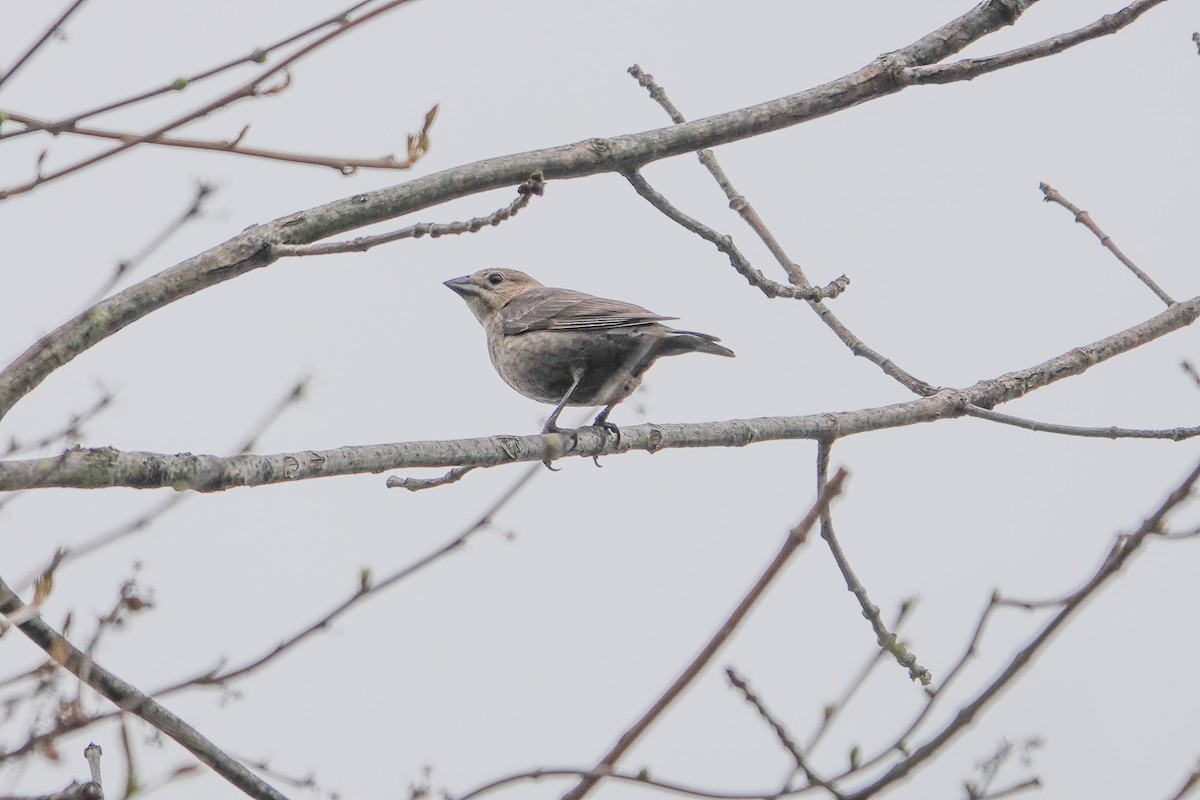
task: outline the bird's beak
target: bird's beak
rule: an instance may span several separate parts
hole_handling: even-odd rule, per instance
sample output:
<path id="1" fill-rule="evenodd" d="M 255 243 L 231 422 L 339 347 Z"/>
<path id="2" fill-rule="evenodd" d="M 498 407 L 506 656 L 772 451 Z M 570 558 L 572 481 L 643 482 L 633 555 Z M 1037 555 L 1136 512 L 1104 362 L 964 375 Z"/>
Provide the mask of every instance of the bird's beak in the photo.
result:
<path id="1" fill-rule="evenodd" d="M 479 287 L 471 281 L 470 276 L 461 276 L 445 281 L 444 285 L 458 294 L 464 297 L 470 297 L 477 296 L 481 293 Z"/>

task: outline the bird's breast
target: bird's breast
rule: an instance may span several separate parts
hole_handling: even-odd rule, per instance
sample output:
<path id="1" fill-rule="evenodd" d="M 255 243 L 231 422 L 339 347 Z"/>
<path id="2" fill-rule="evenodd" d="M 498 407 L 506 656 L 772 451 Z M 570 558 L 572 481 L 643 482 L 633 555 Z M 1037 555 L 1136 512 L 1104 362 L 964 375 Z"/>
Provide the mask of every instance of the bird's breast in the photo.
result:
<path id="1" fill-rule="evenodd" d="M 657 347 L 662 338 L 659 325 L 576 331 L 530 331 L 508 336 L 488 326 L 489 353 L 497 372 L 513 388 L 527 397 L 546 403 L 559 403 L 573 382 L 573 368 L 582 367 L 583 376 L 567 405 L 602 405 L 625 398 L 637 388 L 645 371 L 654 360 Z"/>

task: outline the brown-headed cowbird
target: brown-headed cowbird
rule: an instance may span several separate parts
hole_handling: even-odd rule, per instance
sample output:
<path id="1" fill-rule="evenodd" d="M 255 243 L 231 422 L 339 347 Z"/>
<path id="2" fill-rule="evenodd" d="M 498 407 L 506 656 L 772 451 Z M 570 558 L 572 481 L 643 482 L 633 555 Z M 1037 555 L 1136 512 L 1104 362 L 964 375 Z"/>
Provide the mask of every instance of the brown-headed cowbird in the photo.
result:
<path id="1" fill-rule="evenodd" d="M 540 402 L 557 404 L 544 426 L 543 433 L 559 431 L 555 423 L 564 406 L 605 406 L 592 424 L 620 433 L 607 419 L 614 406 L 632 394 L 653 362 L 660 357 L 698 351 L 733 358 L 734 352 L 716 343 L 720 340 L 707 334 L 673 329 L 659 323 L 677 318 L 661 316 L 636 305 L 565 289 L 547 287 L 522 272 L 511 269 L 486 269 L 444 282 L 446 286 L 461 295 L 485 329 L 491 361 L 503 380 L 523 395 Z"/>

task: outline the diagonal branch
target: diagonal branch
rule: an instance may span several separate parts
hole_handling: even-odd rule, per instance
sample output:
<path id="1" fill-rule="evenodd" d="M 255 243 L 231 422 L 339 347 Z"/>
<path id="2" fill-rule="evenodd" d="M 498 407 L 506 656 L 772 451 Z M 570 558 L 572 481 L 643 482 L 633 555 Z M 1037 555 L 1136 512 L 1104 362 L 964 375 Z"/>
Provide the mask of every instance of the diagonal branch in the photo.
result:
<path id="1" fill-rule="evenodd" d="M 1075 206 L 1060 193 L 1043 181 L 1039 186 L 1044 195 L 1044 201 L 1059 204 L 1073 214 L 1076 222 L 1083 225 L 1096 236 L 1102 246 L 1107 249 L 1162 301 L 1169 306 L 1175 301 L 1152 279 L 1121 251 L 1109 236 L 1102 231 L 1088 212 Z"/>
<path id="2" fill-rule="evenodd" d="M 1115 33 L 1132 23 L 1145 12 L 1166 0 L 1138 0 L 1120 11 L 1105 16 L 1082 28 L 1064 34 L 1060 34 L 1027 46 L 989 57 L 964 59 L 950 64 L 933 64 L 910 67 L 905 70 L 907 80 L 915 84 L 945 83 L 971 79 L 995 71 L 1053 55 L 1087 41 Z"/>
<path id="3" fill-rule="evenodd" d="M 1193 488 L 1200 479 L 1200 465 L 1197 465 L 1156 510 L 1148 516 L 1133 534 L 1119 536 L 1109 555 L 1081 590 L 1066 599 L 1061 608 L 1013 658 L 997 677 L 992 681 L 971 701 L 960 708 L 949 723 L 876 780 L 851 795 L 851 800 L 868 800 L 885 788 L 905 778 L 942 750 L 950 741 L 967 729 L 978 715 L 1027 667 L 1053 636 L 1084 604 L 1117 575 L 1128 561 L 1140 548 L 1149 536 L 1161 533 L 1169 513 L 1192 496 Z"/>
<path id="4" fill-rule="evenodd" d="M 462 551 L 470 540 L 493 524 L 494 517 L 537 475 L 544 471 L 538 465 L 527 470 L 485 510 L 481 516 L 442 546 L 378 579 L 365 569 L 360 573 L 358 586 L 350 595 L 323 614 L 319 619 L 292 633 L 273 646 L 235 666 L 220 665 L 154 690 L 150 695 L 159 699 L 193 688 L 211 686 L 227 686 L 233 682 L 258 671 L 313 636 L 329 630 L 332 623 L 369 598 L 381 593 L 451 554 Z M 123 709 L 113 711 L 58 720 L 52 730 L 31 736 L 26 742 L 6 752 L 0 751 L 0 762 L 41 751 L 59 737 L 82 730 L 96 723 L 113 718 Z M 51 574 L 63 559 L 57 556 L 55 561 L 43 574 Z M 29 677 L 27 672 L 10 678 L 9 682 Z"/>
<path id="5" fill-rule="evenodd" d="M 849 279 L 843 275 L 826 286 L 818 288 L 807 285 L 785 285 L 767 278 L 760 270 L 756 269 L 734 244 L 731 236 L 722 235 L 679 210 L 663 195 L 651 186 L 640 172 L 633 171 L 624 175 L 636 192 L 673 221 L 714 244 L 718 250 L 726 254 L 735 270 L 770 298 L 783 297 L 813 301 L 838 297 L 849 285 Z M 710 151 L 702 151 L 711 155 Z"/>
<path id="6" fill-rule="evenodd" d="M 287 800 L 285 796 L 253 774 L 241 764 L 227 755 L 186 722 L 131 685 L 94 662 L 38 617 L 19 623 L 20 630 L 53 659 L 119 707 L 140 717 L 173 739 L 224 778 L 250 796 L 259 800 Z M 0 578 L 0 613 L 7 615 L 23 610 L 24 604 Z"/>
<path id="7" fill-rule="evenodd" d="M 790 296 L 808 300 L 813 311 L 855 355 L 865 358 L 875 364 L 885 373 L 916 394 L 926 396 L 933 394 L 935 388 L 901 368 L 893 361 L 869 347 L 860 339 L 821 301 L 823 297 L 836 297 L 849 281 L 844 275 L 822 290 L 814 289 L 801 267 L 791 260 L 777 239 L 747 199 L 734 188 L 731 181 L 710 149 L 698 151 L 698 160 L 710 173 L 728 200 L 730 205 L 767 247 L 793 283 Z M 715 244 L 721 250 L 728 253 L 735 268 L 769 296 L 782 295 L 775 282 L 770 282 L 742 258 L 727 237 L 721 237 L 673 207 L 666 199 L 643 180 L 639 183 L 627 175 L 636 190 L 669 218 Z M 628 71 L 677 124 L 685 124 L 686 120 L 654 78 L 635 64 Z"/>
<path id="8" fill-rule="evenodd" d="M 751 688 L 745 678 L 737 673 L 733 667 L 727 667 L 725 671 L 730 684 L 740 692 L 745 700 L 751 705 L 772 730 L 776 738 L 793 759 L 797 769 L 803 773 L 810 785 L 819 786 L 839 800 L 843 799 L 842 794 L 825 780 L 813 772 L 806 757 L 781 721 L 767 708 L 765 704 Z"/>
<path id="9" fill-rule="evenodd" d="M 175 79 L 163 85 L 120 100 L 111 101 L 100 106 L 72 114 L 58 120 L 28 127 L 20 130 L 0 133 L 0 140 L 22 136 L 43 130 L 55 134 L 68 130 L 82 120 L 118 109 L 134 105 L 159 96 L 176 92 L 245 64 L 264 64 L 273 52 L 296 42 L 324 28 L 343 25 L 350 15 L 375 0 L 360 0 L 333 15 L 264 47 L 258 47 L 246 54 L 192 75 Z"/>
<path id="10" fill-rule="evenodd" d="M 752 608 L 795 553 L 806 542 L 809 533 L 831 501 L 840 495 L 847 473 L 841 469 L 822 487 L 812 508 L 788 534 L 780 550 L 743 598 L 701 650 L 676 679 L 651 706 L 618 740 L 606 755 L 602 757 L 593 770 L 595 774 L 584 778 L 571 790 L 564 795 L 564 800 L 582 800 L 600 780 L 599 774 L 612 770 L 620 759 L 649 728 L 652 724 L 699 675 L 747 616 Z"/>
<path id="11" fill-rule="evenodd" d="M 831 511 L 827 507 L 822 513 L 820 523 L 820 537 L 824 539 L 845 582 L 847 590 L 853 595 L 859 604 L 862 615 L 870 623 L 879 647 L 893 656 L 900 666 L 905 667 L 911 680 L 919 680 L 923 686 L 929 686 L 933 680 L 931 671 L 919 663 L 914 655 L 894 632 L 887 629 L 878 606 L 871 601 L 866 588 L 853 570 L 835 533 Z M 827 480 L 832 440 L 820 440 L 817 459 L 818 473 L 818 486 L 823 486 Z"/>
<path id="12" fill-rule="evenodd" d="M 0 71 L 0 86 L 15 75 L 50 39 L 66 22 L 70 17 L 86 0 L 75 0 L 46 31 L 18 59 L 8 71 Z"/>
<path id="13" fill-rule="evenodd" d="M 0 417 L 58 367 L 136 320 L 180 298 L 274 262 L 269 248 L 283 244 L 305 244 L 483 191 L 519 184 L 540 170 L 547 180 L 582 177 L 607 172 L 627 173 L 653 161 L 786 128 L 901 91 L 906 86 L 904 72 L 907 67 L 938 62 L 993 31 L 1013 23 L 1033 0 L 986 0 L 958 18 L 907 47 L 885 55 L 849 75 L 790 96 L 672 127 L 489 159 L 337 201 L 252 228 L 225 243 L 185 261 L 102 302 L 42 338 L 0 374 Z M 148 138 L 160 135 L 212 109 L 207 107 L 149 133 Z M 261 76 L 235 92 L 253 92 Z M 368 14 L 376 14 L 395 6 L 390 3 Z M 291 56 L 297 58 L 312 47 Z"/>
<path id="14" fill-rule="evenodd" d="M 175 129 L 206 116 L 239 100 L 274 91 L 261 89 L 264 82 L 273 75 L 280 73 L 286 76 L 288 66 L 353 28 L 410 1 L 406 0 L 390 0 L 378 8 L 365 12 L 352 20 L 344 20 L 335 29 L 302 47 L 256 77 L 205 105 L 171 121 L 163 124 L 146 134 L 126 141 L 110 149 L 86 158 L 47 174 L 38 174 L 31 182 L 6 189 L 0 189 L 0 200 L 28 192 L 46 183 L 66 176 L 105 160 L 136 146 L 150 142 Z"/>

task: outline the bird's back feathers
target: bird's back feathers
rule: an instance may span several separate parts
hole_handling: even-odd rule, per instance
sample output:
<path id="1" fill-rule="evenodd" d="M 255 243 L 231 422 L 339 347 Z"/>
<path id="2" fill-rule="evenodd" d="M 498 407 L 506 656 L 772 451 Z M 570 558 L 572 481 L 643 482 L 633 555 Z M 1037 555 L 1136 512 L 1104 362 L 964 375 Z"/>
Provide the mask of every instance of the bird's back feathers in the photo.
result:
<path id="1" fill-rule="evenodd" d="M 634 304 L 594 296 L 571 290 L 543 287 L 526 290 L 509 301 L 498 313 L 503 334 L 510 335 L 539 330 L 598 330 L 643 325 L 677 318 L 659 315 Z"/>

